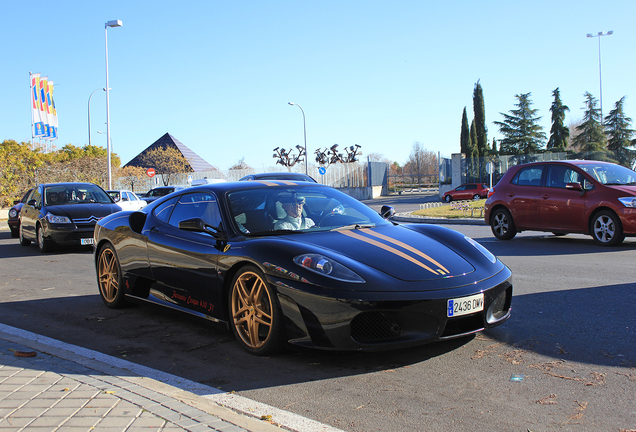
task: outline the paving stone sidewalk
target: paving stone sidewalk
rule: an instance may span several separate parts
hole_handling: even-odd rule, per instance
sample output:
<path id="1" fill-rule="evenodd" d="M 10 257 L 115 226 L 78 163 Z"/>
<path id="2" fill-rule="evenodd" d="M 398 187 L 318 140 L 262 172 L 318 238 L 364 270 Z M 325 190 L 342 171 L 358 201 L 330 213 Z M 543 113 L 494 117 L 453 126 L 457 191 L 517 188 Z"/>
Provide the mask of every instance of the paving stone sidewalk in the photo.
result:
<path id="1" fill-rule="evenodd" d="M 0 432 L 16 431 L 43 432 L 143 432 L 151 431 L 172 432 L 182 431 L 199 432 L 209 431 L 230 432 L 267 432 L 281 429 L 255 418 L 251 418 L 217 406 L 210 410 L 185 403 L 174 397 L 139 384 L 132 379 L 98 371 L 74 361 L 39 351 L 16 342 L 0 331 Z"/>

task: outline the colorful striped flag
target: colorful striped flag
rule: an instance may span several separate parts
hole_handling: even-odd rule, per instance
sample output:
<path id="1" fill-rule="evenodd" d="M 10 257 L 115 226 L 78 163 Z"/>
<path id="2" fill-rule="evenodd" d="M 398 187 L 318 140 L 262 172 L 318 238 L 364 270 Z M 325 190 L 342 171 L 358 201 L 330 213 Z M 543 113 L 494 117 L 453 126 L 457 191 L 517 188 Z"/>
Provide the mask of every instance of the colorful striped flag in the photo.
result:
<path id="1" fill-rule="evenodd" d="M 32 134 L 34 138 L 40 138 L 45 136 L 45 129 L 44 123 L 42 119 L 41 112 L 40 85 L 40 74 L 31 74 L 32 102 L 32 114 L 33 134 Z"/>

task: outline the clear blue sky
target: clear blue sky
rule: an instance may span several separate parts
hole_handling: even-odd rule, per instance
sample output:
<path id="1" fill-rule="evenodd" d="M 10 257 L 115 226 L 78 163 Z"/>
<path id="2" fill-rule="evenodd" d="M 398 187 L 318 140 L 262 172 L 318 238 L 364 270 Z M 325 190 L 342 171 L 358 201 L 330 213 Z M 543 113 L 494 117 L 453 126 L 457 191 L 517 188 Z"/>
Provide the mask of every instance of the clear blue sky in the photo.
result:
<path id="1" fill-rule="evenodd" d="M 81 147 L 88 143 L 87 103 L 92 91 L 105 87 L 105 21 L 120 19 L 124 26 L 108 29 L 111 133 L 114 151 L 126 163 L 167 131 L 217 168 L 226 169 L 242 158 L 258 171 L 274 165 L 273 147 L 289 148 L 304 144 L 302 112 L 287 102 L 298 103 L 305 111 L 310 163 L 317 148 L 360 144 L 363 154 L 378 153 L 403 165 L 417 140 L 427 149 L 446 156 L 458 152 L 462 110 L 465 106 L 472 121 L 472 91 L 479 79 L 484 93 L 489 142 L 502 136 L 494 124 L 517 103 L 514 95 L 529 92 L 549 136 L 551 92 L 559 86 L 563 102 L 571 108 L 565 124 L 582 119 L 585 91 L 599 98 L 598 38 L 587 38 L 585 34 L 613 30 L 615 34 L 601 38 L 604 115 L 625 95 L 627 115 L 636 118 L 636 1 L 387 1 L 310 0 L 286 1 L 59 1 L 48 4 L 6 0 L 2 6 L 0 88 L 0 139 L 31 140 L 29 71 L 45 75 L 55 82 L 55 99 L 59 121 L 58 149 L 68 143 Z M 92 144 L 106 146 L 106 125 L 105 92 L 99 90 L 91 99 Z"/>

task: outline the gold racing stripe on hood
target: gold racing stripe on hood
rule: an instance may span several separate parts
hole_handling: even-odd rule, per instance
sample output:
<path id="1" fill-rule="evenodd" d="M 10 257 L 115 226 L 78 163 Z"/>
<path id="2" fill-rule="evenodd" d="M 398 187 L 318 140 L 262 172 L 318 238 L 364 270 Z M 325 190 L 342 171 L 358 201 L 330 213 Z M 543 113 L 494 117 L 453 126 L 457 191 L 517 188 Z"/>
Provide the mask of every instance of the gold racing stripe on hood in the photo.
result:
<path id="1" fill-rule="evenodd" d="M 370 238 L 364 236 L 360 234 L 350 231 L 338 231 L 342 234 L 361 241 L 368 243 L 386 251 L 396 255 L 425 269 L 436 275 L 443 275 L 449 272 L 445 269 L 434 270 L 422 262 L 413 257 L 406 254 L 392 247 Z"/>
<path id="2" fill-rule="evenodd" d="M 389 243 L 396 245 L 405 249 L 425 259 L 431 263 L 438 267 L 438 269 L 445 273 L 449 273 L 448 269 L 431 257 L 407 244 L 384 235 L 373 231 L 373 230 L 366 229 L 361 231 L 365 233 L 379 238 Z"/>

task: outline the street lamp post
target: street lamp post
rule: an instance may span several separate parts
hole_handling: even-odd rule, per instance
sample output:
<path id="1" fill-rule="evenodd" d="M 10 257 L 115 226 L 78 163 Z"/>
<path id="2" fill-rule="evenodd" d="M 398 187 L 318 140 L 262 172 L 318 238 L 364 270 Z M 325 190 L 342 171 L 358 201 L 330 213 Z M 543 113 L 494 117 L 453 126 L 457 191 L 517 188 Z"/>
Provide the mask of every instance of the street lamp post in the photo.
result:
<path id="1" fill-rule="evenodd" d="M 90 109 L 90 102 L 92 97 L 94 93 L 103 89 L 95 89 L 91 94 L 88 99 L 88 139 L 89 137 L 88 143 L 90 147 L 91 144 L 91 128 Z M 103 90 L 105 91 L 106 89 L 104 88 Z"/>
<path id="2" fill-rule="evenodd" d="M 306 126 L 305 115 L 304 111 L 301 106 L 297 104 L 292 102 L 288 102 L 289 105 L 293 106 L 297 106 L 301 110 L 303 117 L 304 138 L 305 158 L 305 174 L 308 175 L 308 156 L 307 149 L 306 130 Z"/>
<path id="3" fill-rule="evenodd" d="M 110 137 L 110 142 L 111 152 L 114 152 L 114 148 L 112 144 L 112 137 Z M 97 131 L 98 134 L 106 134 L 106 132 L 101 131 Z"/>
<path id="4" fill-rule="evenodd" d="M 108 182 L 108 187 L 110 191 L 112 188 L 112 180 L 111 157 L 110 130 L 109 111 L 109 85 L 108 62 L 108 54 L 107 31 L 108 27 L 118 27 L 122 26 L 122 20 L 112 20 L 105 23 L 105 52 L 106 74 L 106 115 L 107 137 L 107 160 Z"/>
<path id="5" fill-rule="evenodd" d="M 599 67 L 599 72 L 600 94 L 600 106 L 601 120 L 601 124 L 603 121 L 602 98 L 602 87 L 601 64 L 601 45 L 600 41 L 602 36 L 608 36 L 613 34 L 613 31 L 608 31 L 607 33 L 599 32 L 595 35 L 591 34 L 587 34 L 587 38 L 591 38 L 598 37 Z"/>

